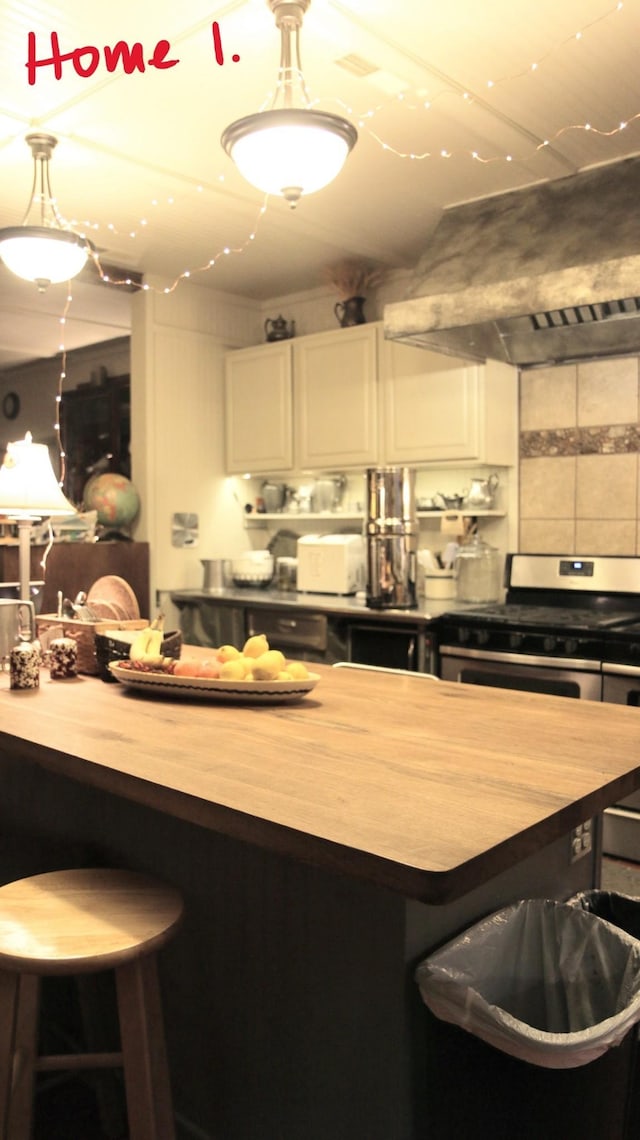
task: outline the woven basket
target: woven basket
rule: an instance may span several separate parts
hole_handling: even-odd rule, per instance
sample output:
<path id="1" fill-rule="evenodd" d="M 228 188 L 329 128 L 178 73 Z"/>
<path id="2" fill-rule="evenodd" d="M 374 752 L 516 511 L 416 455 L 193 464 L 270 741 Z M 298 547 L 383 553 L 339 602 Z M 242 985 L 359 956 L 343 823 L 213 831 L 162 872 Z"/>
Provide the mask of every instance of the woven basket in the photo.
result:
<path id="1" fill-rule="evenodd" d="M 148 619 L 142 619 L 122 621 L 81 621 L 76 619 L 60 618 L 53 614 L 37 615 L 36 620 L 37 635 L 42 644 L 43 651 L 46 653 L 48 642 L 55 637 L 70 637 L 76 642 L 78 657 L 78 673 L 90 675 L 98 675 L 99 669 L 96 653 L 95 634 L 103 630 L 126 629 L 144 629 L 149 623 Z"/>

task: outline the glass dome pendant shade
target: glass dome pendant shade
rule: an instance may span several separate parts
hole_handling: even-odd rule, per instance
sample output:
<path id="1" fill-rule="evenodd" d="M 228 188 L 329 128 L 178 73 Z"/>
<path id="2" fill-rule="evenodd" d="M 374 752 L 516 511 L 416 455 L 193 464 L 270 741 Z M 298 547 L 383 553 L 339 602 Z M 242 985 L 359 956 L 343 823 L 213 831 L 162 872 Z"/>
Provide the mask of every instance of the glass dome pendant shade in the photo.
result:
<path id="1" fill-rule="evenodd" d="M 12 273 L 35 284 L 42 293 L 49 285 L 70 280 L 80 272 L 94 248 L 90 241 L 67 227 L 59 213 L 51 189 L 49 173 L 49 160 L 57 141 L 52 135 L 32 134 L 25 139 L 32 151 L 34 166 L 33 184 L 27 211 L 21 225 L 0 229 L 0 258 Z M 38 224 L 31 224 L 30 219 L 32 215 Z"/>
<path id="2" fill-rule="evenodd" d="M 357 139 L 357 131 L 351 123 L 339 116 L 311 109 L 301 67 L 299 49 L 299 29 L 310 0 L 268 0 L 281 33 L 281 54 L 278 84 L 271 109 L 251 115 L 231 123 L 222 134 L 221 143 L 245 179 L 263 192 L 283 196 L 294 208 L 301 196 L 324 188 L 337 176 Z M 295 33 L 296 67 L 292 66 L 291 37 Z"/>

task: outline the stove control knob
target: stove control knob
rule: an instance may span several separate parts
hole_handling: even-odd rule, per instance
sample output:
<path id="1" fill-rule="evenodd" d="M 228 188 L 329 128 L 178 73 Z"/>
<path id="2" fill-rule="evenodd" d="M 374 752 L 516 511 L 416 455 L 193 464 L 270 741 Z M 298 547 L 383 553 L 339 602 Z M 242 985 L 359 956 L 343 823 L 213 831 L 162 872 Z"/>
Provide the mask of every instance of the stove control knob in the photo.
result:
<path id="1" fill-rule="evenodd" d="M 515 649 L 519 648 L 522 645 L 524 638 L 523 634 L 518 632 L 512 632 L 509 636 L 509 644 L 510 648 Z"/>
<path id="2" fill-rule="evenodd" d="M 551 635 L 546 635 L 544 638 L 543 645 L 545 652 L 551 652 L 556 649 L 557 644 L 557 640 L 555 636 Z"/>
<path id="3" fill-rule="evenodd" d="M 470 632 L 468 628 L 463 626 L 458 629 L 458 642 L 463 644 L 469 641 L 470 636 Z"/>
<path id="4" fill-rule="evenodd" d="M 573 655 L 577 652 L 579 644 L 578 639 L 570 637 L 567 637 L 565 644 L 565 652 L 569 655 Z"/>
<path id="5" fill-rule="evenodd" d="M 488 644 L 489 639 L 489 632 L 486 630 L 479 630 L 476 634 L 476 642 L 479 646 Z"/>

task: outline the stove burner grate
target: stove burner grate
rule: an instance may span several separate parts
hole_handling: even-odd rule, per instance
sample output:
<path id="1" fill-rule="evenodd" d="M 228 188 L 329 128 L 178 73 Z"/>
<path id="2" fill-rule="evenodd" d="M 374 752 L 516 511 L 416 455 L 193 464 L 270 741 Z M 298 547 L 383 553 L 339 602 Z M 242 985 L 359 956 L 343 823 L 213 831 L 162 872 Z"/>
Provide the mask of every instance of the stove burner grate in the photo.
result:
<path id="1" fill-rule="evenodd" d="M 458 610 L 454 615 L 448 615 L 449 621 L 453 617 L 458 624 L 508 625 L 514 628 L 541 627 L 552 629 L 593 630 L 598 629 L 613 629 L 638 621 L 638 612 L 618 611 L 599 612 L 593 609 L 561 606 L 540 606 L 532 604 L 516 604 L 507 602 L 503 604 L 488 604 L 475 609 Z"/>

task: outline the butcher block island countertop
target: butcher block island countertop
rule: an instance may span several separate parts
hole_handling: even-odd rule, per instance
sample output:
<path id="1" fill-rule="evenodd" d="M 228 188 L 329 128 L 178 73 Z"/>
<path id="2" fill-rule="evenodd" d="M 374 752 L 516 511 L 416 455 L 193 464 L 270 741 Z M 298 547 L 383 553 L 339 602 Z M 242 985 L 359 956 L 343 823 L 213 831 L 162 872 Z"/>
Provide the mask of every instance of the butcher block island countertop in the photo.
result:
<path id="1" fill-rule="evenodd" d="M 153 697 L 87 677 L 60 683 L 43 674 L 39 693 L 11 693 L 6 674 L 0 683 L 0 744 L 53 771 L 239 839 L 361 878 L 423 902 L 442 903 L 458 897 L 518 862 L 634 790 L 640 782 L 640 719 L 635 711 L 608 705 L 436 681 L 418 677 L 316 666 L 321 682 L 299 703 L 252 706 Z"/>
<path id="2" fill-rule="evenodd" d="M 43 669 L 39 692 L 11 693 L 7 674 L 0 674 L 0 875 L 5 879 L 84 860 L 156 873 L 185 893 L 186 921 L 159 961 L 179 1140 L 194 1136 L 227 1140 L 452 1140 L 446 1106 L 460 1098 L 461 1076 L 456 1058 L 441 1072 L 438 1023 L 428 1017 L 414 980 L 415 965 L 432 949 L 493 910 L 525 896 L 564 897 L 598 883 L 597 849 L 577 860 L 571 858 L 571 830 L 640 785 L 640 717 L 635 709 L 434 681 L 421 677 L 318 666 L 319 684 L 297 704 L 248 706 L 152 697 L 93 677 L 53 682 Z M 494 1140 L 493 1113 L 487 1134 L 477 1123 L 455 1137 Z M 612 1137 L 594 1116 L 594 1129 L 580 1138 Z"/>

